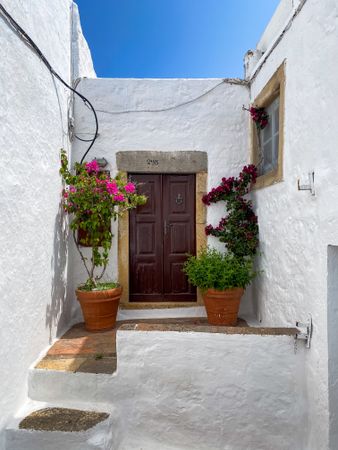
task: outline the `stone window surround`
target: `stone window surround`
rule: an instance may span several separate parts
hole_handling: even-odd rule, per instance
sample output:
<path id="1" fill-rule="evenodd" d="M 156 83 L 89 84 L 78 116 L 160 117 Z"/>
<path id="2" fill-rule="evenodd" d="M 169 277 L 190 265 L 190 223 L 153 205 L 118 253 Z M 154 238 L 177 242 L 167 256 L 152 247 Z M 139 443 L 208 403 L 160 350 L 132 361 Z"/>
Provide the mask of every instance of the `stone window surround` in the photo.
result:
<path id="1" fill-rule="evenodd" d="M 207 174 L 208 166 L 207 153 L 198 151 L 124 151 L 117 153 L 116 157 L 117 167 L 118 171 L 126 175 L 129 173 L 191 173 L 196 174 L 196 254 L 207 245 L 207 238 L 205 234 L 206 216 L 206 206 L 202 203 L 201 198 L 207 191 Z M 125 309 L 171 308 L 202 306 L 203 302 L 201 292 L 197 289 L 197 302 L 129 302 L 129 215 L 126 214 L 118 219 L 118 267 L 119 281 L 123 287 L 123 291 L 120 302 L 120 308 Z"/>
<path id="2" fill-rule="evenodd" d="M 285 105 L 285 60 L 279 67 L 262 90 L 254 100 L 253 104 L 258 107 L 266 107 L 274 101 L 279 95 L 279 132 L 278 155 L 278 160 L 277 167 L 273 170 L 265 174 L 258 177 L 253 189 L 263 188 L 282 181 L 283 181 L 283 167 L 284 127 Z M 250 122 L 250 131 L 251 153 L 251 162 L 257 165 L 259 160 L 259 148 L 257 130 L 256 126 L 251 119 Z"/>

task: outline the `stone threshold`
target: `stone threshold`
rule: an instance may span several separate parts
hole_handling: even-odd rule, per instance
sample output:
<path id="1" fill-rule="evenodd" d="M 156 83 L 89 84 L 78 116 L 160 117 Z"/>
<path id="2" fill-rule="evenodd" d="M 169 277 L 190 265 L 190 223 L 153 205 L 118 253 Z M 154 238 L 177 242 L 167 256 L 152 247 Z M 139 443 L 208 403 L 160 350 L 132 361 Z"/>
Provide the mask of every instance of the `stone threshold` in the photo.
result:
<path id="1" fill-rule="evenodd" d="M 204 303 L 199 303 L 198 301 L 190 302 L 184 302 L 186 301 L 179 302 L 138 302 L 120 303 L 119 307 L 122 310 L 134 310 L 157 309 L 169 309 L 198 307 L 202 307 Z"/>

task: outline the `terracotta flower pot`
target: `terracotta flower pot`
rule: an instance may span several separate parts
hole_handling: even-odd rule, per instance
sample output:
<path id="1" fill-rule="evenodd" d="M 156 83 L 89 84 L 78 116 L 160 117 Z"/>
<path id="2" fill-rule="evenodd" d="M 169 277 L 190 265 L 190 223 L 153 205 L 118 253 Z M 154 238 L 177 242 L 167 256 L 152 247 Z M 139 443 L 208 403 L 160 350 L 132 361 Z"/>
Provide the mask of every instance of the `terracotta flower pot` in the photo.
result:
<path id="1" fill-rule="evenodd" d="M 88 331 L 102 331 L 112 329 L 115 325 L 119 303 L 122 292 L 122 287 L 112 289 L 93 291 L 76 290 L 77 299 L 80 303 L 85 322 L 85 326 Z"/>
<path id="2" fill-rule="evenodd" d="M 208 289 L 203 295 L 205 305 L 209 324 L 216 325 L 236 326 L 237 323 L 239 307 L 241 298 L 244 292 L 244 288 L 235 288 L 221 291 L 213 289 Z"/>

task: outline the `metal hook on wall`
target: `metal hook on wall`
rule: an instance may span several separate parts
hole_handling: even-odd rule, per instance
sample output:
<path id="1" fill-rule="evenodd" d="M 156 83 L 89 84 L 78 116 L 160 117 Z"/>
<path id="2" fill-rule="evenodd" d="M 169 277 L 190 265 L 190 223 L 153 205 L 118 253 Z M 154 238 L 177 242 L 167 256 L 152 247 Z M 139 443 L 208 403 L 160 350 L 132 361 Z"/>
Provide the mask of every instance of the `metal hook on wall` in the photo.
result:
<path id="1" fill-rule="evenodd" d="M 314 196 L 315 196 L 314 177 L 314 171 L 308 173 L 309 184 L 303 185 L 300 184 L 300 180 L 298 178 L 298 189 L 299 191 L 303 190 L 307 190 L 310 191 L 311 195 Z"/>

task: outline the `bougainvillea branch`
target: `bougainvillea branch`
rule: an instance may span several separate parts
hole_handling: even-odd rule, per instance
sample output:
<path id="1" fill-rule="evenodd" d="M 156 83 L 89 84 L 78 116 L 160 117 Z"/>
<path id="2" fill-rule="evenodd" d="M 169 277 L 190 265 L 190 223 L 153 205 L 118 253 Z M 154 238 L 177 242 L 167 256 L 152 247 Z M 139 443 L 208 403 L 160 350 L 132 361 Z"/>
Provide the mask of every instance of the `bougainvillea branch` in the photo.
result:
<path id="1" fill-rule="evenodd" d="M 263 129 L 268 125 L 269 121 L 269 116 L 265 110 L 264 108 L 260 108 L 252 106 L 248 108 L 246 108 L 243 104 L 243 110 L 250 112 L 251 117 L 257 128 L 258 129 L 262 130 Z"/>
<path id="2" fill-rule="evenodd" d="M 120 176 L 113 178 L 106 173 L 100 172 L 98 164 L 96 160 L 81 164 L 75 164 L 75 173 L 70 173 L 66 152 L 61 150 L 61 166 L 60 173 L 65 184 L 63 192 L 63 209 L 72 216 L 70 227 L 73 233 L 75 243 L 85 267 L 88 277 L 86 286 L 92 288 L 97 285 L 97 281 L 101 279 L 107 267 L 112 240 L 112 235 L 110 229 L 111 221 L 115 220 L 125 212 L 145 203 L 147 198 L 137 194 L 135 184 Z M 84 243 L 91 247 L 91 257 L 89 261 L 80 249 L 78 234 L 82 230 L 85 234 Z M 96 277 L 94 271 L 101 266 L 101 274 Z"/>
<path id="3" fill-rule="evenodd" d="M 217 237 L 221 242 L 225 243 L 228 251 L 239 257 L 252 256 L 256 253 L 256 249 L 258 245 L 258 225 L 257 217 L 253 210 L 251 201 L 243 198 L 250 191 L 251 185 L 256 182 L 257 174 L 257 168 L 253 165 L 249 165 L 244 167 L 238 177 L 222 178 L 222 182 L 218 187 L 214 188 L 207 194 L 203 196 L 202 200 L 204 204 L 209 205 L 223 200 L 226 204 L 227 216 L 221 219 L 217 227 L 209 225 L 205 228 L 206 234 Z"/>

